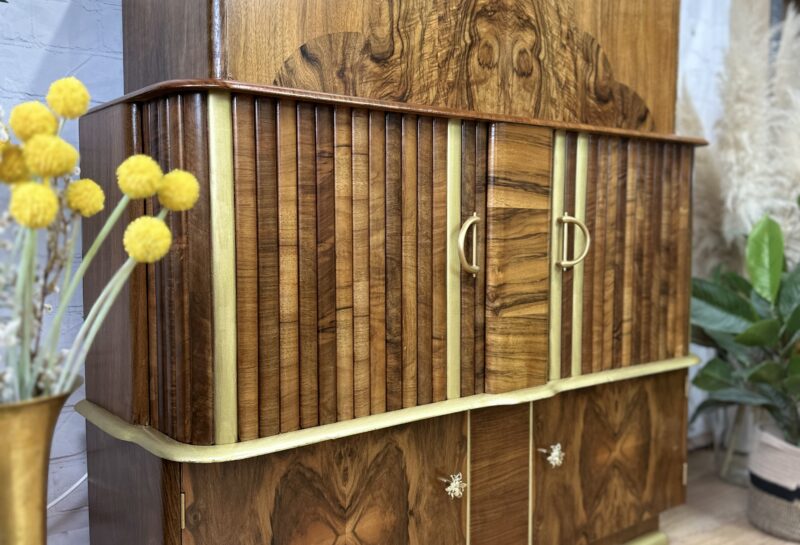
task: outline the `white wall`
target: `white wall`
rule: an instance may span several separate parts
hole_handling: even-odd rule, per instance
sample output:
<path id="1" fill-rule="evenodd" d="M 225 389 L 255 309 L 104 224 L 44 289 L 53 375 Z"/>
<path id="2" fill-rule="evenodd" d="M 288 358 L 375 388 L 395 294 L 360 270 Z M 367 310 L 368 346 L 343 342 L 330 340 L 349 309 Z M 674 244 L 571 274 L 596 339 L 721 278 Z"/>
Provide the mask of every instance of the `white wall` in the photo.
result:
<path id="1" fill-rule="evenodd" d="M 0 5 L 0 103 L 8 114 L 13 105 L 26 100 L 42 100 L 51 81 L 70 74 L 80 78 L 89 88 L 94 105 L 122 95 L 122 41 L 120 0 L 8 0 Z M 51 453 L 52 457 L 49 491 L 50 498 L 56 497 L 86 472 L 85 423 L 73 408 L 74 402 L 84 397 L 82 389 L 70 399 L 58 423 Z M 85 545 L 89 543 L 88 529 L 87 488 L 86 483 L 53 509 L 48 515 L 49 545 Z M 70 304 L 64 330 L 64 339 L 70 340 L 80 327 L 82 316 L 81 293 Z M 77 147 L 78 127 L 76 122 L 69 122 L 63 135 Z M 0 189 L 0 209 L 6 209 L 8 195 L 5 187 Z"/>

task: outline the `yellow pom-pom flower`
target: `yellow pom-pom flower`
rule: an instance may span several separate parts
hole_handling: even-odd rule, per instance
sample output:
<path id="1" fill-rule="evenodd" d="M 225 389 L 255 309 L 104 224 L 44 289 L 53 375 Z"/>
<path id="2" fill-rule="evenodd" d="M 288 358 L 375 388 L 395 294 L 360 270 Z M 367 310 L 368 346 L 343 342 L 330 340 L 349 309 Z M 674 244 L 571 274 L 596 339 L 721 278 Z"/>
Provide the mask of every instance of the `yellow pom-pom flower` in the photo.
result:
<path id="1" fill-rule="evenodd" d="M 14 144 L 7 144 L 0 157 L 0 180 L 12 184 L 29 179 L 30 174 L 24 158 L 22 149 Z"/>
<path id="2" fill-rule="evenodd" d="M 9 119 L 9 125 L 18 138 L 24 142 L 37 135 L 54 135 L 57 130 L 58 124 L 54 114 L 41 102 L 33 101 L 18 104 L 11 112 Z"/>
<path id="3" fill-rule="evenodd" d="M 183 211 L 191 209 L 199 198 L 199 183 L 194 175 L 186 171 L 178 169 L 175 169 L 164 176 L 160 189 L 158 191 L 158 198 L 161 205 L 173 211 Z"/>
<path id="4" fill-rule="evenodd" d="M 118 184 L 123 193 L 132 199 L 145 198 L 155 195 L 161 186 L 163 178 L 163 172 L 159 165 L 149 156 L 140 154 L 131 156 L 121 163 L 116 171 Z"/>
<path id="5" fill-rule="evenodd" d="M 52 223 L 58 210 L 58 198 L 54 190 L 47 185 L 31 181 L 16 184 L 12 191 L 9 207 L 10 214 L 20 225 L 35 229 L 47 227 Z"/>
<path id="6" fill-rule="evenodd" d="M 85 113 L 88 109 L 90 101 L 90 94 L 82 82 L 74 77 L 65 77 L 52 83 L 46 97 L 47 102 L 54 112 L 60 116 L 67 119 L 74 119 L 79 117 Z"/>
<path id="7" fill-rule="evenodd" d="M 25 144 L 23 151 L 26 164 L 32 173 L 46 178 L 62 176 L 71 173 L 78 162 L 78 152 L 74 147 L 58 136 L 40 134 L 33 137 Z"/>
<path id="8" fill-rule="evenodd" d="M 97 183 L 90 179 L 81 179 L 70 184 L 66 189 L 65 194 L 67 206 L 72 210 L 84 217 L 91 217 L 104 209 L 105 196 L 103 190 Z"/>
<path id="9" fill-rule="evenodd" d="M 170 231 L 163 220 L 149 216 L 143 216 L 130 223 L 125 231 L 123 239 L 124 247 L 129 256 L 139 263 L 153 263 L 161 259 L 168 251 L 172 242 L 172 236 Z"/>

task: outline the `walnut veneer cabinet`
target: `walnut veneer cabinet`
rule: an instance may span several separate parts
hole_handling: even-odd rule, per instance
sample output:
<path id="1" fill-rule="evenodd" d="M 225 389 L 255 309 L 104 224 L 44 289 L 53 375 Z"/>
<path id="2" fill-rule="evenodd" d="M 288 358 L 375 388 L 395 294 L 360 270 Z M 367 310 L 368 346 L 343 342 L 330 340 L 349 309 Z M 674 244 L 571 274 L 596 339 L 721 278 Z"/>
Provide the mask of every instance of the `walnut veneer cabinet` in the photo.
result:
<path id="1" fill-rule="evenodd" d="M 688 353 L 692 160 L 697 140 L 672 136 L 678 2 L 552 0 L 494 1 L 240 0 L 124 2 L 126 96 L 93 110 L 81 120 L 82 172 L 105 184 L 109 211 L 119 197 L 114 181 L 115 165 L 132 153 L 149 153 L 165 167 L 194 171 L 202 185 L 199 203 L 189 212 L 170 215 L 175 246 L 161 263 L 138 267 L 86 362 L 86 400 L 78 408 L 88 419 L 91 543 L 172 545 L 263 544 L 286 545 L 482 545 L 667 543 L 658 529 L 658 514 L 685 498 L 686 368 L 697 361 Z M 83 292 L 87 308 L 124 257 L 121 247 L 109 245 L 98 258 Z M 158 212 L 156 200 L 138 201 L 113 235 L 139 214 Z M 100 216 L 84 223 L 87 241 L 105 220 Z"/>

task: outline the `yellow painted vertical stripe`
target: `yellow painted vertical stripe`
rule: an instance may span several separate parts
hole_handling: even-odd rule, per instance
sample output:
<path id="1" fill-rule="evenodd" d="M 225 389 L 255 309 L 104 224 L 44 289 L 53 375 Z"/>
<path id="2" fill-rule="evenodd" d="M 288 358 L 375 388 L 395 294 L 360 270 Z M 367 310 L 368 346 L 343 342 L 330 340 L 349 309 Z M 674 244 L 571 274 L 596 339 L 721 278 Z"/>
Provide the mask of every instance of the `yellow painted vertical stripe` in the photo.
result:
<path id="1" fill-rule="evenodd" d="M 213 320 L 214 378 L 214 440 L 216 444 L 228 444 L 237 442 L 237 390 L 235 236 L 233 178 L 233 156 L 231 98 L 229 92 L 209 91 L 208 104 L 209 171 L 212 261 L 211 266 L 214 312 Z"/>
<path id="2" fill-rule="evenodd" d="M 571 364 L 571 376 L 577 376 L 582 372 L 582 334 L 583 312 L 584 265 L 583 260 L 573 268 L 572 322 L 573 326 L 571 344 L 572 359 Z M 586 202 L 588 163 L 588 134 L 580 133 L 577 140 L 576 159 L 575 200 L 575 208 L 574 215 L 580 221 L 585 223 L 586 217 Z M 574 229 L 573 249 L 573 255 L 579 255 L 585 246 L 586 242 L 583 232 L 579 229 Z"/>
<path id="3" fill-rule="evenodd" d="M 548 381 L 561 379 L 561 341 L 562 269 L 555 264 L 561 259 L 564 229 L 558 220 L 564 213 L 564 192 L 566 157 L 566 132 L 560 130 L 555 132 L 554 145 L 551 209 L 550 279 L 550 291 L 549 348 L 549 359 L 550 365 Z"/>
<path id="4" fill-rule="evenodd" d="M 465 532 L 466 538 L 465 545 L 471 545 L 471 491 L 472 487 L 471 468 L 471 415 L 472 411 L 467 411 L 466 419 L 467 423 L 467 441 L 466 464 L 466 475 L 465 480 L 467 484 L 466 494 L 467 493 L 466 501 Z"/>
<path id="5" fill-rule="evenodd" d="M 461 120 L 451 118 L 448 123 L 447 154 L 447 275 L 446 280 L 447 304 L 447 399 L 460 398 L 460 323 L 461 319 L 460 282 L 460 264 L 457 243 L 461 222 Z"/>

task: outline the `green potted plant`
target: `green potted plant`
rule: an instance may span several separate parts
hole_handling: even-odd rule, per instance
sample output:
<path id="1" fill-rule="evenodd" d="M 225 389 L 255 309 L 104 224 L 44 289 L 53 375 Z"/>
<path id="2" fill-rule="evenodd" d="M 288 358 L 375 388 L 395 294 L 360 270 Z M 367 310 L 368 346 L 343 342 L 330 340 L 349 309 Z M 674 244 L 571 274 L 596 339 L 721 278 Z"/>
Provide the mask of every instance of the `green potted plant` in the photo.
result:
<path id="1" fill-rule="evenodd" d="M 766 216 L 754 227 L 747 240 L 745 256 L 746 277 L 721 267 L 716 268 L 710 279 L 693 278 L 691 318 L 694 342 L 716 348 L 718 354 L 703 367 L 693 381 L 696 386 L 708 392 L 708 397 L 697 409 L 693 418 L 709 410 L 732 406 L 751 406 L 766 416 L 749 459 L 750 485 L 748 515 L 754 525 L 767 532 L 784 538 L 800 541 L 800 509 L 796 506 L 800 493 L 800 265 L 786 271 L 783 233 L 777 222 Z"/>
<path id="2" fill-rule="evenodd" d="M 0 452 L 0 545 L 42 545 L 46 542 L 45 509 L 50 445 L 56 420 L 67 397 L 80 385 L 80 368 L 109 310 L 138 262 L 154 263 L 168 252 L 173 238 L 164 220 L 169 211 L 181 212 L 192 208 L 199 195 L 199 184 L 193 175 L 177 169 L 165 175 L 153 158 L 138 154 L 124 160 L 116 171 L 118 187 L 122 194 L 77 269 L 72 271 L 72 258 L 82 219 L 101 213 L 105 205 L 105 193 L 92 179 L 78 179 L 79 152 L 59 136 L 63 124 L 86 113 L 90 95 L 81 82 L 72 77 L 53 82 L 45 104 L 34 100 L 17 105 L 11 112 L 7 126 L 0 118 L 0 182 L 9 190 L 8 209 L 0 214 L 0 436 L 4 442 Z M 121 242 L 129 256 L 101 292 L 67 351 L 58 348 L 65 311 L 95 256 L 132 199 L 157 198 L 162 208 L 157 216 L 142 216 L 128 224 Z"/>

